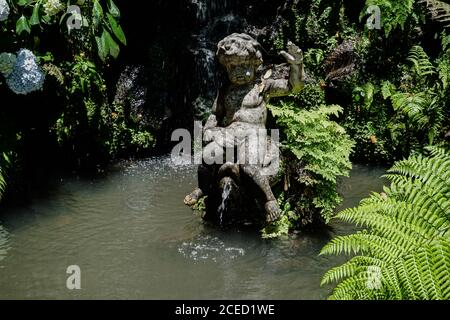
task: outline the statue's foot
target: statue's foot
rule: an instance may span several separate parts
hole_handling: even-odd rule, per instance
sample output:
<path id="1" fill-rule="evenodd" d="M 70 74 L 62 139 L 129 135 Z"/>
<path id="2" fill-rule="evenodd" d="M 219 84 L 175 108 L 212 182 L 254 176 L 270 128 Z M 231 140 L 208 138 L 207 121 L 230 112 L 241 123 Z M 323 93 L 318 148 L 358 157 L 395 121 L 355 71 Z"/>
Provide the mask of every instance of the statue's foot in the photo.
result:
<path id="1" fill-rule="evenodd" d="M 190 206 L 192 206 L 191 207 L 195 205 L 203 195 L 203 191 L 199 188 L 197 188 L 185 197 L 184 201 L 185 205 Z"/>
<path id="2" fill-rule="evenodd" d="M 281 216 L 281 211 L 276 200 L 271 200 L 273 201 L 269 201 L 265 204 L 266 216 L 266 221 L 269 223 L 277 221 Z"/>

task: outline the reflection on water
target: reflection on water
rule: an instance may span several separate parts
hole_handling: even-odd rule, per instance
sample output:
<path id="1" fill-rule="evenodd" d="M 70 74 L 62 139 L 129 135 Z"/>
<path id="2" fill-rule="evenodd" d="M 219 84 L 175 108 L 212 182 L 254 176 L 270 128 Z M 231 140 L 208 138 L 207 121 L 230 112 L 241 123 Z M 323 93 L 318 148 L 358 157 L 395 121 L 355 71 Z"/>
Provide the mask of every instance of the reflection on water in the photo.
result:
<path id="1" fill-rule="evenodd" d="M 224 231 L 204 225 L 199 217 L 183 205 L 183 197 L 194 188 L 196 183 L 196 168 L 188 165 L 176 167 L 166 158 L 143 161 L 125 162 L 113 167 L 105 177 L 90 179 L 70 178 L 59 181 L 50 194 L 35 198 L 31 205 L 9 209 L 0 216 L 0 298 L 95 299 L 125 298 L 144 299 L 324 299 L 328 293 L 328 288 L 320 288 L 320 279 L 326 270 L 342 261 L 341 257 L 318 257 L 319 251 L 333 234 L 296 235 L 287 240 L 264 241 L 255 231 Z M 351 177 L 340 182 L 340 191 L 346 198 L 341 208 L 355 205 L 371 191 L 380 191 L 382 169 L 356 166 Z M 80 265 L 82 291 L 69 291 L 66 287 L 66 270 L 69 265 Z M 334 234 L 344 234 L 354 230 L 348 224 L 334 224 Z"/>

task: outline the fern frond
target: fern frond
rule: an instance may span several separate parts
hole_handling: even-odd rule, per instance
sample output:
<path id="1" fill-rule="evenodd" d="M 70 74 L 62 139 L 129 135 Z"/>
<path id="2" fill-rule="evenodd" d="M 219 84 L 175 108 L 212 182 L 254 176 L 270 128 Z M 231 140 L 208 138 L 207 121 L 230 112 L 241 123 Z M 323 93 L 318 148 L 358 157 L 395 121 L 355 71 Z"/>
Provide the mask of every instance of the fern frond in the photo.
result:
<path id="1" fill-rule="evenodd" d="M 418 248 L 416 252 L 407 255 L 396 261 L 393 265 L 392 272 L 396 272 L 400 283 L 409 283 L 411 289 L 404 292 L 401 299 L 416 299 L 427 300 L 431 299 L 440 300 L 450 300 L 450 239 L 441 239 L 423 247 Z"/>
<path id="2" fill-rule="evenodd" d="M 449 27 L 450 25 L 450 4 L 442 1 L 436 0 L 419 0 L 419 3 L 421 3 L 425 4 L 429 11 L 431 15 L 432 19 L 438 21 L 442 23 L 447 27 Z"/>
<path id="3" fill-rule="evenodd" d="M 405 114 L 414 122 L 418 124 L 422 128 L 426 126 L 430 121 L 430 120 L 425 112 L 430 104 L 429 95 L 425 92 L 420 92 L 415 94 L 409 93 L 397 93 L 391 96 L 391 99 L 394 110 L 403 112 Z"/>
<path id="4" fill-rule="evenodd" d="M 405 250 L 402 246 L 388 240 L 379 236 L 361 232 L 347 236 L 337 237 L 324 247 L 319 255 L 332 254 L 338 255 L 344 252 L 346 255 L 355 254 L 368 254 L 372 257 L 385 259 L 389 260 L 393 259 Z"/>
<path id="5" fill-rule="evenodd" d="M 383 290 L 383 282 L 381 273 L 379 279 L 373 279 L 372 276 L 373 276 L 371 272 L 368 272 L 368 268 L 365 268 L 365 270 L 357 274 L 356 276 L 347 278 L 339 284 L 337 285 L 332 294 L 329 298 L 331 300 L 368 300 L 383 299 L 386 297 L 385 290 Z M 373 280 L 380 281 L 379 286 L 372 287 L 371 284 Z"/>
<path id="6" fill-rule="evenodd" d="M 447 90 L 450 84 L 450 59 L 446 59 L 444 58 L 438 62 L 437 71 L 439 75 L 439 79 L 441 80 L 443 90 Z"/>
<path id="7" fill-rule="evenodd" d="M 300 109 L 291 103 L 282 103 L 282 107 L 269 106 L 270 110 L 285 134 L 285 138 L 282 142 L 282 147 L 290 152 L 302 165 L 302 170 L 308 177 L 305 181 L 300 177 L 296 179 L 299 183 L 318 191 L 318 196 L 313 198 L 314 209 L 319 212 L 324 221 L 328 221 L 334 213 L 334 208 L 340 201 L 340 197 L 336 190 L 337 176 L 347 176 L 352 166 L 349 157 L 354 144 L 341 126 L 329 118 L 333 116 L 339 116 L 343 110 L 339 105 L 320 105 L 310 110 Z"/>
<path id="8" fill-rule="evenodd" d="M 349 222 L 366 227 L 372 230 L 376 230 L 377 234 L 395 243 L 404 250 L 408 250 L 410 247 L 426 241 L 440 232 L 441 225 L 434 226 L 420 216 L 410 221 L 400 220 L 395 214 L 396 210 L 404 213 L 404 215 L 411 211 L 414 207 L 410 205 L 406 205 L 401 202 L 386 202 L 388 203 L 376 204 L 371 208 L 363 206 L 355 210 L 347 210 L 338 214 L 336 217 L 348 223 Z"/>
<path id="9" fill-rule="evenodd" d="M 413 156 L 406 160 L 397 162 L 388 172 L 388 175 L 384 176 L 389 179 L 393 179 L 395 174 L 421 181 L 422 183 L 431 185 L 433 187 L 442 186 L 436 184 L 443 183 L 444 193 L 450 190 L 450 173 L 448 169 L 450 164 L 450 154 L 447 152 L 440 155 L 435 150 L 434 155 L 431 159 L 421 156 Z"/>
<path id="10" fill-rule="evenodd" d="M 65 78 L 60 68 L 57 66 L 51 63 L 46 63 L 48 64 L 44 64 L 42 68 L 46 71 L 47 74 L 52 76 L 58 81 L 60 85 L 63 85 L 65 81 Z"/>
<path id="11" fill-rule="evenodd" d="M 324 275 L 322 284 L 339 282 L 332 294 L 330 299 L 450 299 L 450 152 L 437 147 L 429 148 L 431 156 L 413 156 L 408 159 L 396 163 L 388 172 L 386 176 L 392 183 L 390 188 L 385 188 L 385 194 L 375 194 L 362 201 L 359 207 L 342 211 L 335 218 L 364 227 L 365 231 L 335 238 L 323 248 L 321 254 L 359 254 L 343 265 L 333 268 Z M 375 275 L 376 289 L 371 285 L 371 267 L 380 271 Z"/>
<path id="12" fill-rule="evenodd" d="M 371 266 L 376 266 L 381 268 L 387 265 L 382 259 L 377 259 L 372 257 L 362 256 L 355 256 L 350 260 L 342 265 L 329 270 L 324 276 L 321 283 L 322 286 L 334 282 L 338 282 L 344 279 L 352 276 L 359 272 L 365 268 Z"/>
<path id="13" fill-rule="evenodd" d="M 424 50 L 421 46 L 413 46 L 410 51 L 407 60 L 413 63 L 414 69 L 417 74 L 417 75 L 422 76 L 433 74 L 436 72 L 434 67 L 425 51 Z"/>
<path id="14" fill-rule="evenodd" d="M 2 197 L 6 187 L 6 182 L 3 172 L 3 170 L 0 166 L 0 201 Z"/>
<path id="15" fill-rule="evenodd" d="M 4 152 L 1 152 L 0 155 L 0 200 L 1 200 L 5 191 L 6 187 L 6 176 L 5 169 L 6 167 L 9 163 L 9 159 L 8 155 Z"/>

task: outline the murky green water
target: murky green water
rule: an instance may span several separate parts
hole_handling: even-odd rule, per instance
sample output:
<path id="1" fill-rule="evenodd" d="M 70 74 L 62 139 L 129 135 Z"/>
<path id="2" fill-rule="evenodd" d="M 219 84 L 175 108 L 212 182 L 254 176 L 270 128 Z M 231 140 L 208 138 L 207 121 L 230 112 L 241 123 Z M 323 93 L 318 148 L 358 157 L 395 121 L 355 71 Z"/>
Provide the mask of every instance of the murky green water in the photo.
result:
<path id="1" fill-rule="evenodd" d="M 62 179 L 49 191 L 36 197 L 31 204 L 17 208 L 11 208 L 0 214 L 0 299 L 222 299 L 324 299 L 329 289 L 319 287 L 321 277 L 326 270 L 340 262 L 343 258 L 317 257 L 320 250 L 334 234 L 344 234 L 352 231 L 351 227 L 343 224 L 334 225 L 333 234 L 299 235 L 296 239 L 271 241 L 262 240 L 256 232 L 222 231 L 204 225 L 199 217 L 183 205 L 183 198 L 196 184 L 196 167 L 173 167 L 167 158 L 145 161 L 129 162 L 116 166 L 105 177 L 89 180 L 76 178 Z M 355 166 L 351 178 L 342 181 L 339 188 L 346 199 L 342 207 L 354 206 L 371 191 L 381 191 L 381 169 Z M 81 267 L 81 290 L 70 291 L 66 287 L 66 268 L 72 264 Z"/>

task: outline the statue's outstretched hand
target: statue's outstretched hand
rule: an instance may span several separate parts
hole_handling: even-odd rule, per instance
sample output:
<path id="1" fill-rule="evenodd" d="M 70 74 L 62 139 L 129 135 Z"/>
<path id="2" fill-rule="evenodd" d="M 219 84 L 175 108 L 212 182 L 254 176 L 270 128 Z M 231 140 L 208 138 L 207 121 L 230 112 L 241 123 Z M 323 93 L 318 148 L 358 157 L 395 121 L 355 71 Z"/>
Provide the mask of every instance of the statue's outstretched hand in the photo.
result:
<path id="1" fill-rule="evenodd" d="M 284 51 L 281 51 L 280 54 L 286 59 L 289 64 L 296 65 L 301 65 L 303 62 L 303 53 L 301 49 L 296 45 L 290 41 L 288 43 L 288 52 Z"/>

